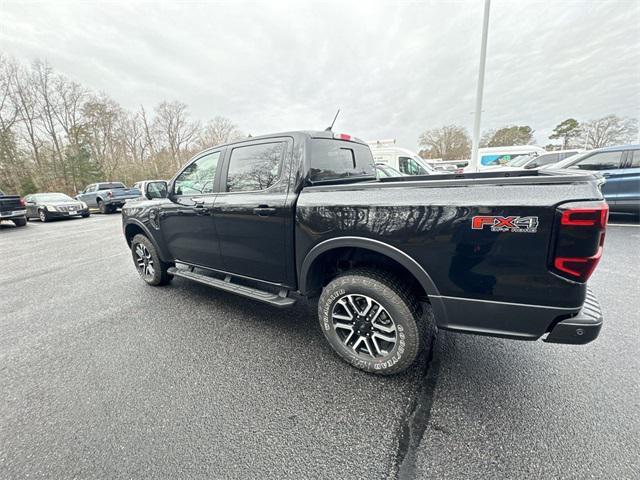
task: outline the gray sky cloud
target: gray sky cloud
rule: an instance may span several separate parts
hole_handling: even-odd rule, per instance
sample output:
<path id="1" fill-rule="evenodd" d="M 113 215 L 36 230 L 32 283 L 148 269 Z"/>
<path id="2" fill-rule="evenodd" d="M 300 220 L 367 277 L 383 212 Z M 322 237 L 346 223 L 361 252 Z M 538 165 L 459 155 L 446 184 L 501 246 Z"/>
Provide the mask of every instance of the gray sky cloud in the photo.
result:
<path id="1" fill-rule="evenodd" d="M 55 68 L 93 89 L 104 91 L 127 108 L 151 107 L 163 99 L 187 102 L 194 117 L 203 120 L 220 114 L 232 118 L 244 131 L 256 134 L 299 128 L 325 128 L 338 106 L 343 110 L 337 128 L 367 139 L 392 138 L 413 149 L 422 130 L 450 123 L 472 126 L 483 2 L 247 2 L 34 2 L 3 1 L 0 5 L 0 50 L 24 61 L 46 58 Z M 483 130 L 510 124 L 530 124 L 536 131 L 537 142 L 544 145 L 552 127 L 570 115 L 582 121 L 611 113 L 640 117 L 640 1 L 524 2 L 494 0 L 491 13 L 483 122 Z"/>

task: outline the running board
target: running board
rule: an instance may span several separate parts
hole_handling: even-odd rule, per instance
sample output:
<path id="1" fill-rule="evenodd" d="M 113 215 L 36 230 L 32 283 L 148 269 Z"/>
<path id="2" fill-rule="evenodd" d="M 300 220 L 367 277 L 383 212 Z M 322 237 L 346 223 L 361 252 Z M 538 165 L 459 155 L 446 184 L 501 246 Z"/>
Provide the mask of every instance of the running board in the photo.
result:
<path id="1" fill-rule="evenodd" d="M 201 284 L 259 301 L 281 308 L 289 307 L 296 303 L 295 299 L 288 297 L 288 290 L 283 288 L 278 294 L 241 285 L 231 283 L 231 276 L 227 276 L 224 280 L 219 279 L 196 273 L 190 270 L 180 269 L 171 266 L 166 273 L 171 275 L 188 279 Z"/>

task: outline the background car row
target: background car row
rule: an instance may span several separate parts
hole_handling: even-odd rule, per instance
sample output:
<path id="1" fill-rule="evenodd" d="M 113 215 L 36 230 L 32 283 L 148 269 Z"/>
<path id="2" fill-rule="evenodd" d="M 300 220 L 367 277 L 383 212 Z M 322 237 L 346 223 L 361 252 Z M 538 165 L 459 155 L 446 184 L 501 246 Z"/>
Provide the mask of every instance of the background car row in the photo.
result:
<path id="1" fill-rule="evenodd" d="M 77 217 L 90 217 L 90 209 L 95 208 L 105 214 L 112 213 L 123 206 L 126 201 L 142 196 L 142 190 L 136 187 L 128 188 L 121 182 L 99 182 L 89 185 L 74 198 L 66 194 L 58 192 L 38 193 L 30 194 L 22 198 L 16 195 L 6 195 L 0 191 L 0 220 L 11 220 L 18 227 L 25 226 L 28 220 L 35 219 L 45 222 L 55 219 Z"/>

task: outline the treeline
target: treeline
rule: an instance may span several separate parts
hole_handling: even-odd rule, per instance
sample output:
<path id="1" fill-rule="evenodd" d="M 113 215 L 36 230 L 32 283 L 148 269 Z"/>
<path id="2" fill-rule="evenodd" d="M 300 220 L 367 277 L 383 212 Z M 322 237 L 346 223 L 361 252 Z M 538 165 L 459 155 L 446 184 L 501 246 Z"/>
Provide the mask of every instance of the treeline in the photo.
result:
<path id="1" fill-rule="evenodd" d="M 548 150 L 555 150 L 575 148 L 588 149 L 631 143 L 638 139 L 638 123 L 636 119 L 621 117 L 612 114 L 601 118 L 584 122 L 580 122 L 572 118 L 563 121 L 555 127 L 548 139 L 559 141 L 561 143 L 549 143 L 544 147 Z M 469 159 L 471 155 L 472 139 L 468 132 L 464 127 L 457 125 L 447 125 L 442 127 L 428 130 L 421 134 L 418 141 L 422 148 L 419 153 L 424 158 L 437 158 L 447 160 Z M 517 145 L 526 145 L 534 143 L 534 130 L 529 126 L 508 126 L 495 130 L 485 131 L 480 140 L 480 147 L 493 147 Z"/>
<path id="2" fill-rule="evenodd" d="M 73 194 L 88 184 L 100 180 L 124 181 L 127 185 L 143 179 L 169 178 L 188 158 L 199 150 L 245 136 L 231 120 L 218 116 L 203 124 L 191 119 L 186 105 L 177 101 L 160 103 L 150 112 L 141 106 L 138 111 L 128 111 L 104 93 L 94 92 L 54 70 L 45 62 L 38 61 L 28 67 L 8 57 L 0 56 L 0 190 L 23 195 L 38 191 L 59 191 Z"/>

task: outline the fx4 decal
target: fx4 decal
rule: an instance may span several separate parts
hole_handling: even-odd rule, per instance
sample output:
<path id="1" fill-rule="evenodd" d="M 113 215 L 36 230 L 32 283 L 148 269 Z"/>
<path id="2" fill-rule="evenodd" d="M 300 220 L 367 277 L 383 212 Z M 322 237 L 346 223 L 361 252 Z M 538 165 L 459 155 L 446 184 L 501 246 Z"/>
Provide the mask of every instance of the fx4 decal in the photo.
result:
<path id="1" fill-rule="evenodd" d="M 537 216 L 509 216 L 505 217 L 501 216 L 474 216 L 472 219 L 472 229 L 481 230 L 488 226 L 492 232 L 509 232 L 532 233 L 536 233 L 539 221 Z"/>

